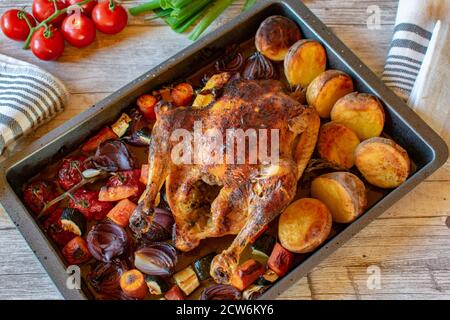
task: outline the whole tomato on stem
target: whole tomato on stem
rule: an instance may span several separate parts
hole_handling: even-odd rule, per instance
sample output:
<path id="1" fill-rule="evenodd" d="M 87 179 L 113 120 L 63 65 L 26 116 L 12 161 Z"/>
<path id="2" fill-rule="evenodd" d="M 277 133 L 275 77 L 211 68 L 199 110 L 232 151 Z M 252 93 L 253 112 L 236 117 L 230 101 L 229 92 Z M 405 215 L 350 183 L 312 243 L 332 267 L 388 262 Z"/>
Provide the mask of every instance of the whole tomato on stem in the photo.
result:
<path id="1" fill-rule="evenodd" d="M 95 26 L 92 20 L 83 14 L 73 14 L 66 17 L 62 23 L 61 30 L 63 34 L 65 39 L 73 46 L 78 48 L 82 48 L 87 46 L 94 42 L 96 35 L 96 31 Z"/>
<path id="2" fill-rule="evenodd" d="M 34 33 L 31 39 L 30 46 L 32 51 L 35 56 L 42 60 L 48 61 L 51 60 L 55 60 L 63 54 L 65 46 L 63 34 L 59 30 L 52 26 L 42 26 Z"/>
<path id="3" fill-rule="evenodd" d="M 38 22 L 42 22 L 49 18 L 53 16 L 68 6 L 64 1 L 60 0 L 34 0 L 32 6 L 32 11 L 33 15 Z M 58 26 L 62 23 L 67 13 L 63 12 L 62 14 L 56 15 L 52 21 L 51 21 L 53 25 Z"/>
<path id="4" fill-rule="evenodd" d="M 4 34 L 9 38 L 13 40 L 20 41 L 24 41 L 26 40 L 31 29 L 37 25 L 33 17 L 33 16 L 22 10 L 12 9 L 5 12 L 0 19 L 0 26 Z"/>
<path id="5" fill-rule="evenodd" d="M 113 0 L 105 1 L 98 3 L 94 8 L 92 14 L 92 18 L 98 30 L 106 34 L 115 34 L 121 32 L 126 26 L 128 22 L 128 16 L 127 12 L 124 7 L 117 3 Z"/>

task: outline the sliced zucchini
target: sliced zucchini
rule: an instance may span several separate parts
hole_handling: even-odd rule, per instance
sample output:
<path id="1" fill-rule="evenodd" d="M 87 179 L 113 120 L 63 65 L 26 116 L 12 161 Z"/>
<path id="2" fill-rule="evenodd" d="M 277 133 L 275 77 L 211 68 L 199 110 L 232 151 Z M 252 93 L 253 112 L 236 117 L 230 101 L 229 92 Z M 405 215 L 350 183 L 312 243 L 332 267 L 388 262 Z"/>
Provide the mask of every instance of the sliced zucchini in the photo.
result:
<path id="1" fill-rule="evenodd" d="M 133 120 L 125 113 L 124 112 L 121 116 L 111 127 L 113 131 L 119 138 L 123 136 L 127 131 L 130 125 L 130 122 Z"/>
<path id="2" fill-rule="evenodd" d="M 198 278 L 192 266 L 190 266 L 180 271 L 174 275 L 174 279 L 179 288 L 181 289 L 186 296 L 190 294 L 201 285 Z"/>
<path id="3" fill-rule="evenodd" d="M 273 270 L 269 269 L 267 269 L 265 273 L 259 277 L 256 283 L 259 285 L 263 285 L 263 286 L 267 285 L 271 285 L 277 281 L 279 277 Z"/>
<path id="4" fill-rule="evenodd" d="M 66 231 L 68 231 L 80 236 L 84 234 L 86 230 L 86 220 L 83 214 L 81 214 L 78 210 L 71 208 L 65 208 L 61 216 L 61 220 L 62 228 Z"/>
<path id="5" fill-rule="evenodd" d="M 165 293 L 165 292 L 169 290 L 169 286 L 167 282 L 161 277 L 157 276 L 147 275 L 145 277 L 145 281 L 149 289 L 149 293 L 153 295 L 161 295 Z"/>
<path id="6" fill-rule="evenodd" d="M 272 235 L 268 234 L 263 234 L 253 243 L 251 247 L 253 255 L 262 259 L 265 261 L 268 259 L 271 253 L 276 242 L 276 240 Z"/>
<path id="7" fill-rule="evenodd" d="M 194 269 L 197 275 L 200 280 L 201 281 L 205 280 L 211 277 L 210 274 L 211 263 L 216 254 L 217 253 L 211 253 L 201 258 L 194 262 Z"/>
<path id="8" fill-rule="evenodd" d="M 243 293 L 243 299 L 246 300 L 254 300 L 260 297 L 269 287 L 269 286 L 256 285 L 252 285 L 246 289 Z"/>

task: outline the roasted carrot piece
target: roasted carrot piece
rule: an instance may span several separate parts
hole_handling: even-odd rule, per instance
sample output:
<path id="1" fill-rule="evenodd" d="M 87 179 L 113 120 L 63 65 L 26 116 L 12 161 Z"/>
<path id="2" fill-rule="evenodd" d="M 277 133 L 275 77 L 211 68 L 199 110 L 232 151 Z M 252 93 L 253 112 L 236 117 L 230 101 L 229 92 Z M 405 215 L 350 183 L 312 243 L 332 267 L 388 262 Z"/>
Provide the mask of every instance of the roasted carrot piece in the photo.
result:
<path id="1" fill-rule="evenodd" d="M 147 185 L 148 179 L 148 175 L 149 165 L 145 164 L 141 166 L 141 173 L 140 178 L 139 180 L 142 184 Z"/>
<path id="2" fill-rule="evenodd" d="M 115 205 L 113 209 L 107 214 L 107 217 L 115 223 L 123 227 L 124 227 L 128 226 L 129 222 L 129 220 L 133 212 L 136 207 L 136 204 L 127 199 L 123 199 Z"/>
<path id="3" fill-rule="evenodd" d="M 138 98 L 137 103 L 139 109 L 142 113 L 146 119 L 151 120 L 151 121 L 156 120 L 156 115 L 154 109 L 158 101 L 156 97 L 150 94 L 144 94 Z"/>
<path id="4" fill-rule="evenodd" d="M 62 252 L 69 264 L 76 265 L 83 263 L 87 261 L 92 257 L 88 249 L 86 241 L 79 236 L 77 236 L 67 243 L 63 248 Z"/>
<path id="5" fill-rule="evenodd" d="M 274 248 L 268 261 L 268 267 L 280 276 L 280 277 L 286 274 L 293 264 L 294 260 L 294 255 L 283 247 L 278 243 L 277 243 Z"/>
<path id="6" fill-rule="evenodd" d="M 148 288 L 144 276 L 140 271 L 135 269 L 124 272 L 120 278 L 120 286 L 122 290 L 127 296 L 138 299 L 144 299 L 148 293 Z"/>
<path id="7" fill-rule="evenodd" d="M 168 300 L 185 300 L 184 294 L 183 293 L 180 288 L 176 285 L 174 285 L 170 290 L 165 293 L 164 297 Z"/>
<path id="8" fill-rule="evenodd" d="M 110 140 L 118 139 L 118 137 L 111 128 L 107 127 L 105 127 L 97 134 L 89 139 L 81 148 L 82 152 L 89 153 L 95 151 L 101 143 Z"/>
<path id="9" fill-rule="evenodd" d="M 191 104 L 194 97 L 194 91 L 192 86 L 188 83 L 181 83 L 177 85 L 171 90 L 171 95 L 174 105 L 178 107 L 179 106 L 188 106 Z"/>
<path id="10" fill-rule="evenodd" d="M 253 259 L 245 261 L 242 265 L 241 264 L 233 275 L 231 280 L 231 284 L 239 290 L 243 291 L 261 276 L 265 271 L 264 266 L 259 262 Z"/>
<path id="11" fill-rule="evenodd" d="M 109 187 L 105 186 L 100 189 L 98 200 L 108 202 L 113 202 L 128 198 L 134 196 L 139 196 L 139 187 L 137 186 L 128 186 L 125 185 L 121 186 L 115 186 Z"/>

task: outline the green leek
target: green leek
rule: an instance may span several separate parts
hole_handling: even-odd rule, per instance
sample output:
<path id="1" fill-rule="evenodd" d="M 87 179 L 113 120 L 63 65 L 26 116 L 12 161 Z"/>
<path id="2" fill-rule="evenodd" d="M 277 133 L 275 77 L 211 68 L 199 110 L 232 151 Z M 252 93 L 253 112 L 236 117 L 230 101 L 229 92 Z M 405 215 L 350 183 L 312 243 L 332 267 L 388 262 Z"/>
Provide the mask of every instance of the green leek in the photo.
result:
<path id="1" fill-rule="evenodd" d="M 206 14 L 196 26 L 190 34 L 189 39 L 194 41 L 198 39 L 201 35 L 212 23 L 218 16 L 222 14 L 225 9 L 229 7 L 235 0 L 216 0 L 209 8 Z"/>

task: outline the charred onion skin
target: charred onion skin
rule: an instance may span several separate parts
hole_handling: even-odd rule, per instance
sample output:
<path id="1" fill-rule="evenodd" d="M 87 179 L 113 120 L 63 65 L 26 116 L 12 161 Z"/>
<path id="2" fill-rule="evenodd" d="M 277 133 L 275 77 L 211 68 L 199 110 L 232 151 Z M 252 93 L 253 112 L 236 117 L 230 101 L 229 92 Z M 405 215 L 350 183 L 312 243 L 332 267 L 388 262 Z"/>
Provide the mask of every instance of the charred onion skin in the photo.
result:
<path id="1" fill-rule="evenodd" d="M 134 166 L 134 160 L 128 150 L 125 144 L 118 140 L 111 140 L 102 143 L 97 149 L 95 155 L 92 159 L 93 163 L 96 168 L 109 172 L 132 170 Z"/>
<path id="2" fill-rule="evenodd" d="M 87 240 L 89 250 L 94 258 L 100 261 L 106 262 L 110 262 L 112 259 L 121 255 L 127 251 L 129 239 L 125 230 L 115 223 L 108 221 L 97 223 L 88 233 Z"/>
<path id="3" fill-rule="evenodd" d="M 256 34 L 255 43 L 257 50 L 270 59 L 274 61 L 282 61 L 285 57 L 290 47 L 299 40 L 301 39 L 301 32 L 297 25 L 291 20 L 282 16 L 275 15 L 267 18 L 260 26 Z"/>
<path id="4" fill-rule="evenodd" d="M 257 52 L 247 59 L 245 67 L 243 71 L 243 78 L 247 80 L 260 80 L 277 79 L 277 73 L 275 68 L 271 61 L 259 52 Z"/>
<path id="5" fill-rule="evenodd" d="M 215 68 L 218 73 L 227 72 L 235 73 L 240 71 L 244 65 L 245 59 L 243 55 L 239 50 L 239 46 L 234 45 L 227 48 L 225 53 L 222 57 L 217 60 L 215 64 Z"/>
<path id="6" fill-rule="evenodd" d="M 240 291 L 231 285 L 217 284 L 204 289 L 204 290 L 201 295 L 201 300 L 240 300 L 242 299 L 242 295 Z"/>
<path id="7" fill-rule="evenodd" d="M 169 240 L 172 236 L 173 228 L 175 222 L 172 214 L 170 211 L 160 208 L 156 208 L 155 211 L 152 222 L 149 232 L 145 234 L 144 241 L 151 241 L 153 242 Z"/>
<path id="8" fill-rule="evenodd" d="M 97 293 L 105 295 L 103 298 L 107 299 L 108 297 L 113 298 L 121 298 L 120 277 L 129 269 L 126 263 L 118 259 L 115 259 L 110 262 L 105 263 L 101 262 L 94 265 L 91 270 L 88 274 L 87 279 L 90 285 L 95 289 Z"/>

